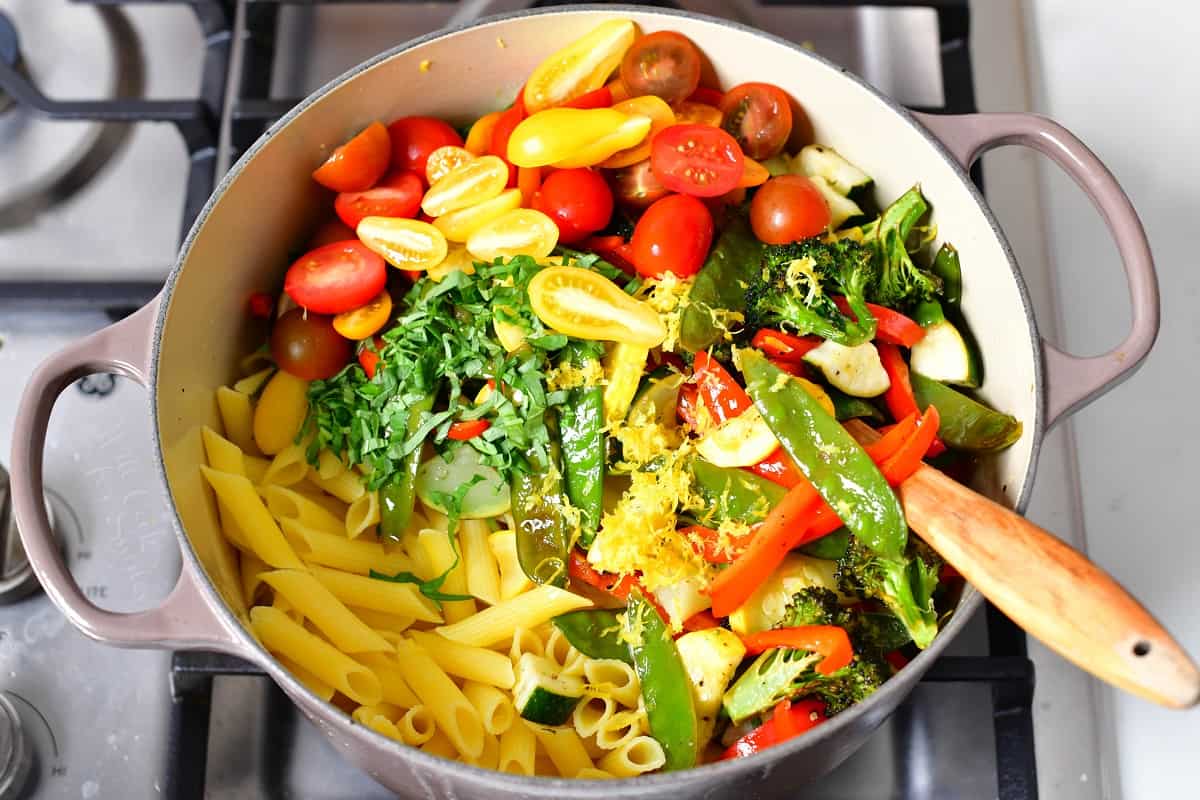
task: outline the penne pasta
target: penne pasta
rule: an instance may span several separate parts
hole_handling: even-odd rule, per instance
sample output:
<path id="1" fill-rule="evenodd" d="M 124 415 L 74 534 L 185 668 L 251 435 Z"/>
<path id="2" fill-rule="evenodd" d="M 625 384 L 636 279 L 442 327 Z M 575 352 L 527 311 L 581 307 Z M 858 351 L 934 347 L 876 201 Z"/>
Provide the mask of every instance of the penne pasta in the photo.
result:
<path id="1" fill-rule="evenodd" d="M 271 607 L 283 612 L 296 623 L 308 627 L 304 614 L 293 607 L 291 603 L 282 595 L 275 593 L 270 604 Z"/>
<path id="2" fill-rule="evenodd" d="M 202 426 L 201 431 L 207 462 L 212 469 L 239 475 L 246 476 L 245 457 L 241 448 L 208 426 Z"/>
<path id="3" fill-rule="evenodd" d="M 366 576 L 373 570 L 388 575 L 411 571 L 413 567 L 412 560 L 398 550 L 389 552 L 378 542 L 366 540 L 348 540 L 344 534 L 331 534 L 290 519 L 280 521 L 280 526 L 299 557 L 304 561 Z"/>
<path id="4" fill-rule="evenodd" d="M 424 527 L 419 529 L 412 529 L 404 535 L 403 542 L 404 551 L 408 554 L 412 564 L 412 572 L 423 581 L 431 580 L 437 576 L 428 552 L 419 542 L 419 530 L 428 529 Z"/>
<path id="5" fill-rule="evenodd" d="M 620 661 L 609 659 L 589 659 L 584 662 L 585 683 L 590 687 L 602 690 L 624 706 L 633 708 L 638 706 L 641 695 L 641 687 L 636 673 L 631 666 Z"/>
<path id="6" fill-rule="evenodd" d="M 544 656 L 550 660 L 555 666 L 557 671 L 561 671 L 569 664 L 576 660 L 578 651 L 573 648 L 570 643 L 557 627 L 551 626 L 545 641 L 544 650 Z"/>
<path id="7" fill-rule="evenodd" d="M 331 593 L 345 604 L 405 616 L 426 622 L 442 622 L 442 617 L 430 600 L 424 597 L 412 583 L 399 583 L 365 577 L 319 566 L 311 566 L 309 570 Z"/>
<path id="8" fill-rule="evenodd" d="M 275 518 L 281 521 L 289 519 L 310 527 L 335 535 L 344 534 L 344 517 L 333 514 L 320 503 L 293 489 L 275 485 L 267 485 L 262 488 L 263 497 L 270 512 Z"/>
<path id="9" fill-rule="evenodd" d="M 318 456 L 318 467 L 308 469 L 307 476 L 309 481 L 322 490 L 336 497 L 343 502 L 351 504 L 366 492 L 364 481 L 357 472 L 347 469 L 337 456 L 324 449 Z"/>
<path id="10" fill-rule="evenodd" d="M 500 735 L 512 725 L 516 717 L 516 713 L 511 696 L 490 685 L 467 680 L 462 687 L 463 693 L 475 708 L 487 733 L 494 735 Z"/>
<path id="11" fill-rule="evenodd" d="M 500 579 L 500 601 L 509 600 L 531 589 L 534 585 L 521 568 L 517 554 L 515 534 L 510 530 L 490 534 L 488 538 L 490 548 L 497 563 Z"/>
<path id="12" fill-rule="evenodd" d="M 390 641 L 389 634 L 398 635 L 411 627 L 415 620 L 411 617 L 402 616 L 365 608 L 349 606 L 350 611 Z"/>
<path id="13" fill-rule="evenodd" d="M 250 397 L 228 387 L 222 386 L 217 389 L 216 398 L 225 436 L 244 452 L 259 453 L 253 437 L 253 412 Z"/>
<path id="14" fill-rule="evenodd" d="M 235 391 L 248 396 L 253 396 L 259 392 L 274 373 L 276 368 L 272 364 L 241 379 L 234 383 L 232 387 Z"/>
<path id="15" fill-rule="evenodd" d="M 384 715 L 377 712 L 374 708 L 367 706 L 360 706 L 351 715 L 355 722 L 396 741 L 403 741 L 402 735 L 394 723 Z"/>
<path id="16" fill-rule="evenodd" d="M 445 638 L 434 632 L 409 631 L 408 636 L 425 650 L 442 669 L 453 676 L 504 689 L 511 689 L 516 681 L 512 662 L 502 654 L 491 650 L 462 644 Z"/>
<path id="17" fill-rule="evenodd" d="M 437 730 L 436 723 L 429 709 L 422 705 L 416 704 L 407 710 L 396 722 L 396 726 L 403 741 L 410 746 L 416 747 L 425 743 L 432 739 Z"/>
<path id="18" fill-rule="evenodd" d="M 383 700 L 399 708 L 409 708 L 419 705 L 420 701 L 404 679 L 394 654 L 394 643 L 389 653 L 364 653 L 357 657 L 363 664 L 372 670 L 380 681 Z"/>
<path id="19" fill-rule="evenodd" d="M 602 769 L 596 768 L 585 768 L 574 776 L 576 779 L 585 780 L 601 780 L 614 779 L 616 776 Z"/>
<path id="20" fill-rule="evenodd" d="M 250 375 L 256 372 L 256 368 L 264 365 L 274 370 L 275 366 L 273 359 L 270 352 L 269 345 L 264 345 L 245 356 L 239 362 L 239 371 L 244 375 Z"/>
<path id="21" fill-rule="evenodd" d="M 532 729 L 522 719 L 516 719 L 512 725 L 500 735 L 497 769 L 506 773 L 531 776 L 535 774 L 537 741 Z"/>
<path id="22" fill-rule="evenodd" d="M 488 604 L 495 605 L 500 602 L 500 577 L 498 564 L 489 544 L 488 537 L 490 533 L 485 520 L 469 519 L 461 521 L 458 534 L 460 548 L 465 565 L 467 590 L 470 594 Z"/>
<path id="23" fill-rule="evenodd" d="M 477 759 L 483 754 L 485 733 L 478 713 L 458 687 L 435 662 L 425 650 L 412 641 L 401 641 L 397 648 L 399 665 L 404 678 L 423 704 L 430 709 L 437 723 L 439 731 L 445 734 L 464 758 Z"/>
<path id="24" fill-rule="evenodd" d="M 262 574 L 262 579 L 276 591 L 277 595 L 285 597 L 291 605 L 302 613 L 339 649 L 348 654 L 371 652 L 392 652 L 394 648 L 362 620 L 357 617 L 322 584 L 308 572 L 297 570 L 278 570 Z"/>
<path id="25" fill-rule="evenodd" d="M 305 458 L 305 445 L 300 443 L 293 443 L 282 449 L 274 456 L 262 478 L 261 484 L 273 484 L 281 486 L 290 486 L 303 480 L 308 472 L 309 468 Z"/>
<path id="26" fill-rule="evenodd" d="M 583 770 L 594 766 L 580 738 L 572 727 L 560 727 L 556 728 L 530 724 L 536 738 L 548 755 L 559 775 L 563 777 L 573 777 Z"/>
<path id="27" fill-rule="evenodd" d="M 263 584 L 261 573 L 265 572 L 270 568 L 251 551 L 241 551 L 239 555 L 242 592 L 248 607 L 267 602 L 267 590 L 259 591 Z"/>
<path id="28" fill-rule="evenodd" d="M 419 749 L 426 753 L 449 759 L 456 759 L 459 755 L 455 746 L 443 731 L 437 730 Z"/>
<path id="29" fill-rule="evenodd" d="M 359 706 L 351 713 L 353 719 L 361 724 L 366 724 L 366 720 L 373 716 L 380 716 L 390 721 L 397 720 L 403 711 L 388 703 L 383 702 L 376 705 L 370 706 L 365 705 Z"/>
<path id="30" fill-rule="evenodd" d="M 607 724 L 616 711 L 617 707 L 615 701 L 610 697 L 603 695 L 591 695 L 583 697 L 575 709 L 572 716 L 572 724 L 580 737 L 587 738 L 596 735 L 599 730 Z"/>
<path id="31" fill-rule="evenodd" d="M 254 485 L 261 485 L 266 472 L 269 467 L 271 462 L 267 459 L 246 454 L 244 457 L 244 463 L 245 475 Z"/>
<path id="32" fill-rule="evenodd" d="M 514 665 L 518 663 L 523 655 L 527 653 L 539 656 L 544 655 L 544 643 L 541 637 L 534 632 L 524 628 L 518 628 L 514 633 L 510 643 L 509 654 L 510 660 Z"/>
<path id="33" fill-rule="evenodd" d="M 276 659 L 298 680 L 323 701 L 328 702 L 332 699 L 335 689 L 306 668 L 286 656 L 277 655 Z"/>
<path id="34" fill-rule="evenodd" d="M 455 550 L 452 535 L 432 529 L 425 529 L 418 533 L 418 543 L 427 553 L 430 564 L 435 575 L 445 575 L 441 589 L 448 594 L 466 595 L 467 585 L 464 563 Z M 442 602 L 444 619 L 449 623 L 458 622 L 476 613 L 476 606 L 473 599 L 458 601 L 446 601 Z"/>
<path id="35" fill-rule="evenodd" d="M 251 609 L 250 616 L 253 632 L 268 650 L 285 656 L 360 705 L 374 705 L 382 700 L 382 689 L 378 678 L 370 670 L 294 622 L 284 613 L 270 607 L 258 606 Z"/>
<path id="36" fill-rule="evenodd" d="M 618 748 L 646 732 L 645 714 L 634 710 L 624 710 L 611 715 L 595 733 L 597 745 L 606 750 Z"/>
<path id="37" fill-rule="evenodd" d="M 659 742 L 649 736 L 641 735 L 631 739 L 602 758 L 599 766 L 614 777 L 623 778 L 632 777 L 661 768 L 666 762 L 665 752 Z"/>
<path id="38" fill-rule="evenodd" d="M 374 491 L 363 491 L 349 506 L 344 518 L 345 533 L 349 538 L 354 539 L 378 525 L 381 519 L 380 507 L 378 493 Z"/>
<path id="39" fill-rule="evenodd" d="M 464 620 L 436 629 L 445 637 L 462 643 L 483 647 L 489 647 L 510 639 L 518 628 L 534 628 L 561 614 L 593 606 L 590 600 L 553 586 L 542 585 L 516 597 L 485 609 Z"/>
<path id="40" fill-rule="evenodd" d="M 248 479 L 243 476 L 214 470 L 206 466 L 200 466 L 201 471 L 221 502 L 228 508 L 239 529 L 246 537 L 251 548 L 259 558 L 270 566 L 280 568 L 303 569 L 302 564 Z"/>
<path id="41" fill-rule="evenodd" d="M 485 734 L 483 751 L 479 757 L 474 759 L 465 757 L 462 759 L 465 763 L 482 768 L 487 769 L 495 770 L 499 760 L 499 741 L 497 736 L 490 734 Z"/>

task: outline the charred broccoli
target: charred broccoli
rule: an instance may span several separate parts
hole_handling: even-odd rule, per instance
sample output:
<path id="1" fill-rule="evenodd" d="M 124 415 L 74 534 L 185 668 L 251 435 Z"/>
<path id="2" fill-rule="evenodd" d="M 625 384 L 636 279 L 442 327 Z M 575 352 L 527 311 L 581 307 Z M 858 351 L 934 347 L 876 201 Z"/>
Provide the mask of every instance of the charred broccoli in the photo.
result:
<path id="1" fill-rule="evenodd" d="M 909 237 L 919 220 L 925 215 L 929 207 L 919 188 L 914 186 L 888 207 L 878 219 L 859 229 L 863 243 L 874 252 L 877 278 L 867 291 L 868 298 L 873 302 L 892 308 L 907 309 L 920 302 L 935 299 L 941 290 L 941 280 L 932 273 L 917 266 L 912 260 L 907 247 Z"/>
<path id="2" fill-rule="evenodd" d="M 916 645 L 922 649 L 926 648 L 937 634 L 938 624 L 932 596 L 938 582 L 940 563 L 935 554 L 923 543 L 911 537 L 905 555 L 896 559 L 888 558 L 875 553 L 852 536 L 845 554 L 839 559 L 836 573 L 841 590 L 845 593 L 878 600 L 901 622 Z"/>
<path id="3" fill-rule="evenodd" d="M 834 625 L 845 629 L 856 653 L 869 652 L 877 657 L 906 645 L 911 639 L 904 625 L 892 613 L 848 608 L 840 604 L 836 593 L 823 587 L 807 587 L 793 595 L 780 626 L 791 627 L 806 625 Z"/>
<path id="4" fill-rule="evenodd" d="M 855 346 L 871 340 L 876 333 L 876 319 L 866 305 L 865 294 L 875 281 L 877 270 L 871 248 L 850 240 L 832 241 L 811 238 L 790 244 L 770 245 L 764 247 L 760 279 L 746 288 L 746 322 L 748 328 L 783 327 L 801 334 L 815 334 L 846 346 Z M 833 294 L 844 295 L 853 317 L 843 314 L 833 299 Z"/>

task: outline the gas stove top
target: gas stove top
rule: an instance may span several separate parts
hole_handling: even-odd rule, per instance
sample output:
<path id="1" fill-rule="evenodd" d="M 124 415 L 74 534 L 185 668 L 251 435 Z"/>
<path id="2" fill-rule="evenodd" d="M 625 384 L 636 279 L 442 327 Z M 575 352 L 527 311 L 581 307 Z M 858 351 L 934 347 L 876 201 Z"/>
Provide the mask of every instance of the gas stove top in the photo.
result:
<path id="1" fill-rule="evenodd" d="M 372 54 L 435 28 L 541 3 L 477 0 L 461 3 L 292 3 L 213 0 L 127 4 L 114 0 L 0 0 L 0 299 L 0 370 L 10 378 L 0 388 L 0 454 L 8 454 L 15 406 L 26 377 L 41 359 L 150 298 L 169 269 L 179 237 L 211 190 L 214 178 L 295 100 Z M 0 797 L 168 798 L 385 797 L 388 793 L 335 754 L 268 680 L 238 661 L 198 654 L 119 650 L 91 642 L 74 630 L 36 587 L 22 586 L 22 561 L 0 492 L 0 738 Z M 830 798 L 1037 797 L 1032 720 L 1033 675 L 1021 633 L 991 611 L 966 633 L 866 747 L 820 784 L 820 796 Z M 65 392 L 52 418 L 45 465 L 46 496 L 71 570 L 89 596 L 108 609 L 130 610 L 155 604 L 173 585 L 180 561 L 152 458 L 149 412 L 144 390 L 124 380 L 94 375 Z M 967 111 L 974 107 L 965 0 L 938 0 L 891 9 L 829 0 L 807 4 L 685 1 L 684 9 L 733 18 L 807 44 L 915 108 Z M 1056 476 L 1036 494 L 1037 519 L 1071 520 L 1070 448 L 1053 438 L 1043 451 Z"/>

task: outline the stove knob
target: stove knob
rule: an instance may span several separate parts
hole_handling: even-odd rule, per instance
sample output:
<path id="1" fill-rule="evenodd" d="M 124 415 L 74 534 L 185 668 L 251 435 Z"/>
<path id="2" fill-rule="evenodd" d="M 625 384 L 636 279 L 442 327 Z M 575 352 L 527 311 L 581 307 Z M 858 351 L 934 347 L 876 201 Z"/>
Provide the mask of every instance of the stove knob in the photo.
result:
<path id="1" fill-rule="evenodd" d="M 0 466 L 0 604 L 11 603 L 24 597 L 37 588 L 39 584 L 25 554 L 18 530 L 12 507 L 9 477 L 8 472 Z M 45 503 L 52 529 L 54 526 L 53 514 L 49 503 Z"/>
<path id="2" fill-rule="evenodd" d="M 24 729 L 22 721 L 8 693 L 0 691 L 0 800 L 13 800 L 21 796 L 28 780 L 33 761 L 33 749 Z"/>

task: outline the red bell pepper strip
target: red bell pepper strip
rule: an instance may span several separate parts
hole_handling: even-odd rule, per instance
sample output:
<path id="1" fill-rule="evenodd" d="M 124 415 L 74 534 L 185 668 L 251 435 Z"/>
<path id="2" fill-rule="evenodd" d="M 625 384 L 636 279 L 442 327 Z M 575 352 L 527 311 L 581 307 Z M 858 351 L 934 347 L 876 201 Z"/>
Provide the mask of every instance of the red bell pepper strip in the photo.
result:
<path id="1" fill-rule="evenodd" d="M 716 530 L 698 525 L 691 525 L 679 530 L 694 548 L 699 555 L 709 563 L 729 563 L 748 546 L 754 535 L 754 528 L 744 536 L 738 537 L 730 537 L 726 547 L 722 546 L 722 542 Z"/>
<path id="2" fill-rule="evenodd" d="M 718 361 L 710 357 L 707 352 L 701 351 L 695 355 L 692 382 L 699 386 L 699 395 L 716 424 L 722 423 L 743 413 L 753 405 L 747 393 Z"/>
<path id="3" fill-rule="evenodd" d="M 825 675 L 830 675 L 850 664 L 853 658 L 852 646 L 845 630 L 841 626 L 811 625 L 772 629 L 755 633 L 742 637 L 748 655 L 756 655 L 770 649 L 783 647 L 804 650 L 821 654 L 824 658 L 815 665 L 815 669 Z"/>
<path id="4" fill-rule="evenodd" d="M 636 576 L 631 574 L 614 575 L 597 571 L 588 561 L 586 555 L 577 549 L 572 549 L 568 559 L 568 573 L 571 578 L 601 591 L 619 600 L 627 601 L 634 588 L 638 588 L 648 601 L 657 611 L 664 620 L 670 619 L 666 612 L 657 601 L 652 593 L 646 591 Z"/>
<path id="5" fill-rule="evenodd" d="M 760 329 L 753 337 L 751 344 L 771 358 L 789 361 L 800 361 L 806 353 L 822 344 L 821 338 L 816 336 L 801 337 L 771 329 Z"/>
<path id="6" fill-rule="evenodd" d="M 898 650 L 894 650 L 885 654 L 884 658 L 895 671 L 901 670 L 909 663 L 909 659 Z"/>
<path id="7" fill-rule="evenodd" d="M 701 610 L 684 621 L 682 625 L 684 632 L 691 632 L 710 629 L 720 627 L 719 623 L 712 613 L 707 610 Z"/>
<path id="8" fill-rule="evenodd" d="M 613 104 L 613 98 L 611 90 L 606 86 L 604 86 L 584 94 L 562 104 L 562 107 L 581 109 L 590 109 L 611 107 Z"/>
<path id="9" fill-rule="evenodd" d="M 804 479 L 803 476 L 780 446 L 769 456 L 757 464 L 747 468 L 754 473 L 789 489 Z"/>
<path id="10" fill-rule="evenodd" d="M 473 438 L 481 434 L 490 427 L 490 421 L 483 419 L 454 422 L 449 428 L 447 434 L 447 438 L 457 441 L 465 441 Z"/>
<path id="11" fill-rule="evenodd" d="M 877 320 L 876 341 L 904 346 L 910 348 L 924 337 L 925 333 L 924 329 L 912 319 L 892 309 L 872 303 L 865 304 Z M 842 312 L 853 319 L 857 319 L 844 296 L 835 295 L 831 297 Z"/>
<path id="12" fill-rule="evenodd" d="M 695 429 L 699 427 L 699 417 L 697 413 L 699 401 L 699 389 L 695 384 L 685 383 L 680 388 L 677 404 L 677 415 L 680 420 Z"/>
<path id="13" fill-rule="evenodd" d="M 902 483 L 918 469 L 936 436 L 940 421 L 937 408 L 930 404 L 923 415 L 915 433 L 891 456 L 879 466 L 880 471 L 892 486 L 896 486 Z"/>
<path id="14" fill-rule="evenodd" d="M 630 276 L 637 276 L 637 271 L 633 263 L 632 246 L 620 236 L 612 235 L 610 236 L 595 236 L 587 239 L 579 245 L 581 250 L 594 253 L 599 256 Z"/>
<path id="15" fill-rule="evenodd" d="M 884 398 L 890 412 L 895 420 L 899 421 L 911 415 L 919 415 L 920 411 L 910 380 L 908 367 L 896 344 L 878 343 L 877 348 L 882 365 L 891 383 Z"/>
<path id="16" fill-rule="evenodd" d="M 722 754 L 721 760 L 737 758 L 752 755 L 810 730 L 826 720 L 824 703 L 814 699 L 804 699 L 795 703 L 785 700 L 778 704 L 770 720 L 740 738 Z"/>
<path id="17" fill-rule="evenodd" d="M 803 378 L 807 378 L 807 371 L 802 361 L 789 361 L 779 358 L 768 358 L 769 362 L 786 373 L 795 377 Z"/>
<path id="18" fill-rule="evenodd" d="M 882 463 L 892 456 L 916 431 L 918 415 L 914 413 L 906 416 L 899 422 L 883 429 L 883 436 L 872 444 L 864 445 L 864 449 L 876 464 Z"/>
<path id="19" fill-rule="evenodd" d="M 384 346 L 384 342 L 381 337 L 377 336 L 373 338 L 374 350 L 364 345 L 358 354 L 358 360 L 369 380 L 373 379 L 379 364 L 380 360 L 378 351 Z"/>

